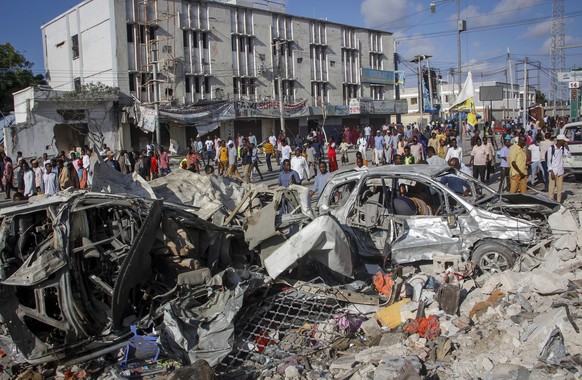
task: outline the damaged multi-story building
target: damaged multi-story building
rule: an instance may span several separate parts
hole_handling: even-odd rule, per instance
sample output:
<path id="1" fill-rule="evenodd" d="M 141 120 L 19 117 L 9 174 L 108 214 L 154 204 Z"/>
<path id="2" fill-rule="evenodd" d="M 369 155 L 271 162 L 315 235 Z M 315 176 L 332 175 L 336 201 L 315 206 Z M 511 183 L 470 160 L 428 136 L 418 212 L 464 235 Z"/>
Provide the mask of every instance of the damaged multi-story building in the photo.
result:
<path id="1" fill-rule="evenodd" d="M 377 126 L 395 121 L 395 115 L 407 112 L 406 101 L 395 100 L 395 90 L 400 76 L 394 69 L 394 42 L 392 33 L 287 14 L 284 3 L 275 1 L 227 0 L 126 0 L 122 1 L 86 0 L 41 26 L 47 82 L 51 88 L 22 91 L 14 95 L 17 113 L 21 115 L 16 127 L 6 135 L 14 136 L 7 147 L 9 152 L 20 150 L 30 155 L 62 149 L 51 143 L 52 139 L 60 140 L 63 111 L 54 103 L 48 108 L 46 92 L 75 91 L 90 83 L 99 83 L 119 89 L 118 97 L 104 102 L 114 101 L 114 107 L 100 104 L 111 116 L 103 126 L 105 143 L 116 150 L 143 147 L 152 130 L 152 113 L 156 89 L 160 108 L 161 144 L 168 147 L 171 139 L 182 150 L 191 138 L 213 132 L 224 137 L 253 132 L 259 140 L 280 129 L 279 99 L 283 100 L 285 127 L 291 134 L 305 135 L 310 128 L 322 123 L 329 129 L 366 124 Z M 77 127 L 66 135 L 72 144 L 88 137 Z M 34 130 L 42 139 L 17 139 L 23 128 Z M 34 124 L 39 115 L 55 123 Z"/>

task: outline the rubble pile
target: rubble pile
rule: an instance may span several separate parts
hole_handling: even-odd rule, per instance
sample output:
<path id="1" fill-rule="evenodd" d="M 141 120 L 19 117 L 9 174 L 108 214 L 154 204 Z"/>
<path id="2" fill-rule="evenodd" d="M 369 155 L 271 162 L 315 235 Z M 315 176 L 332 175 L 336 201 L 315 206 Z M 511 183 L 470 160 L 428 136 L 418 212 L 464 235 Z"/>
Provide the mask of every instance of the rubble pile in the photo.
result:
<path id="1" fill-rule="evenodd" d="M 582 373 L 582 341 L 580 337 L 582 290 L 582 229 L 571 210 L 563 209 L 547 221 L 555 232 L 523 252 L 503 250 L 503 255 L 516 254 L 512 269 L 502 271 L 493 265 L 486 270 L 458 255 L 437 255 L 431 260 L 400 267 L 382 259 L 372 264 L 355 257 L 357 246 L 335 214 L 315 214 L 309 207 L 308 190 L 297 185 L 287 188 L 243 187 L 226 179 L 205 177 L 184 171 L 147 183 L 119 180 L 104 166 L 95 166 L 99 189 L 139 190 L 140 197 L 87 192 L 61 193 L 54 197 L 33 199 L 29 204 L 0 209 L 1 264 L 0 269 L 0 379 L 231 379 L 300 380 L 323 379 L 522 379 L 579 378 Z M 493 257 L 495 245 L 481 244 L 481 257 Z M 451 227 L 463 221 L 451 220 Z"/>

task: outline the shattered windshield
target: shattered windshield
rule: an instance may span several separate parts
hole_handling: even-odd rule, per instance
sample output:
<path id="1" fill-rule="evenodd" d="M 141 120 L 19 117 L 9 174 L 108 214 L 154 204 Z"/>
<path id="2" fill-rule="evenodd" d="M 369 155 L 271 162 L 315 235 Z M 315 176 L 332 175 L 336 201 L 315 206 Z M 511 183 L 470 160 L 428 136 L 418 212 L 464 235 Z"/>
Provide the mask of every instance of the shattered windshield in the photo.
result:
<path id="1" fill-rule="evenodd" d="M 461 196 L 471 203 L 486 200 L 496 195 L 496 192 L 491 188 L 481 182 L 466 174 L 453 168 L 450 168 L 437 174 L 434 179 L 447 187 L 457 194 Z"/>

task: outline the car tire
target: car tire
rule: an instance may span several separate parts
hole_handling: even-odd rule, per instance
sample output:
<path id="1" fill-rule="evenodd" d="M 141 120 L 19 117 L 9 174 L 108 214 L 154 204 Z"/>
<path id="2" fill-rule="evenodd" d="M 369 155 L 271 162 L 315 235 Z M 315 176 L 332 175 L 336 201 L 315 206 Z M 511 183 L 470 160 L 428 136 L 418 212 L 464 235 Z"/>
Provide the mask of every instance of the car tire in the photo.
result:
<path id="1" fill-rule="evenodd" d="M 472 255 L 472 259 L 479 267 L 482 272 L 496 273 L 511 269 L 515 262 L 516 255 L 507 245 L 492 241 L 486 241 L 478 244 L 474 249 Z"/>

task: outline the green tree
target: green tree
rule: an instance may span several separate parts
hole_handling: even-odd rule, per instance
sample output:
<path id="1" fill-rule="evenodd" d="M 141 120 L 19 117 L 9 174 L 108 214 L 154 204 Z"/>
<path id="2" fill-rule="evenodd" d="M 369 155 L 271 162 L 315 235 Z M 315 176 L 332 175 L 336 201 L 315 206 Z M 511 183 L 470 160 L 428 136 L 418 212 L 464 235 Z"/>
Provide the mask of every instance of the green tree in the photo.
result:
<path id="1" fill-rule="evenodd" d="M 45 84 L 44 78 L 42 74 L 34 75 L 32 71 L 33 64 L 30 62 L 9 43 L 0 44 L 0 111 L 5 112 L 13 110 L 13 98 L 12 93 L 16 92 L 30 86 L 36 85 Z"/>
<path id="2" fill-rule="evenodd" d="M 536 90 L 535 99 L 536 104 L 541 104 L 543 105 L 547 103 L 548 102 L 546 97 L 544 93 L 543 94 L 540 90 Z"/>

